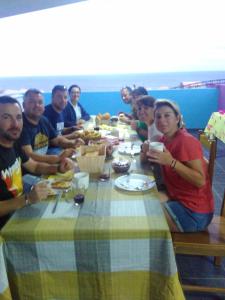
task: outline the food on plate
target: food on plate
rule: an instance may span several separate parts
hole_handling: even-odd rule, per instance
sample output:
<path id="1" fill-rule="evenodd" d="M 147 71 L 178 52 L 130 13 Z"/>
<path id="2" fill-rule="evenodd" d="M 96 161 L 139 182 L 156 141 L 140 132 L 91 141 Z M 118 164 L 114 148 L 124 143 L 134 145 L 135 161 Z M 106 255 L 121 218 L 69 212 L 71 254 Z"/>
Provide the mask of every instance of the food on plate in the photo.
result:
<path id="1" fill-rule="evenodd" d="M 48 188 L 48 196 L 56 196 L 57 194 L 56 190 L 52 189 L 53 188 Z"/>
<path id="2" fill-rule="evenodd" d="M 83 139 L 85 141 L 100 139 L 101 138 L 101 134 L 97 131 L 93 130 L 85 130 L 81 131 L 77 131 L 76 133 L 76 137 L 79 138 Z"/>
<path id="3" fill-rule="evenodd" d="M 51 183 L 51 187 L 54 189 L 66 189 L 70 188 L 71 184 L 71 182 L 69 181 L 56 181 Z"/>
<path id="4" fill-rule="evenodd" d="M 74 173 L 73 169 L 68 171 L 64 173 L 60 173 L 54 174 L 48 176 L 48 179 L 57 181 L 61 180 L 65 180 L 68 181 L 72 180 Z"/>
<path id="5" fill-rule="evenodd" d="M 103 119 L 108 120 L 110 119 L 110 115 L 107 111 L 104 115 L 103 113 Z"/>
<path id="6" fill-rule="evenodd" d="M 110 120 L 110 113 L 107 112 L 103 114 L 99 113 L 96 117 L 96 125 L 104 123 L 108 123 Z"/>

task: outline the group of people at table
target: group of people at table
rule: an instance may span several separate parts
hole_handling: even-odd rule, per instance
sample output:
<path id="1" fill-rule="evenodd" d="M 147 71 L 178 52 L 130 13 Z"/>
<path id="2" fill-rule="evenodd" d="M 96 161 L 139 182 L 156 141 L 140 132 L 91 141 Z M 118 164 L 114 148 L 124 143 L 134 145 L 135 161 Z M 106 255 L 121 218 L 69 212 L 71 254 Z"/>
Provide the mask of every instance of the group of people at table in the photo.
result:
<path id="1" fill-rule="evenodd" d="M 4 226 L 12 213 L 16 210 L 47 198 L 48 194 L 45 183 L 35 184 L 28 193 L 23 193 L 23 176 L 24 172 L 40 175 L 53 174 L 60 172 L 64 173 L 75 168 L 71 157 L 75 151 L 84 141 L 76 137 L 76 130 L 82 128 L 84 122 L 89 120 L 90 116 L 79 102 L 81 90 L 79 86 L 73 85 L 67 90 L 66 86 L 58 85 L 52 89 L 52 102 L 45 107 L 42 92 L 36 89 L 30 89 L 25 92 L 23 102 L 23 113 L 20 103 L 15 99 L 9 96 L 0 96 L 0 228 Z M 205 230 L 213 218 L 214 204 L 210 181 L 207 171 L 207 164 L 204 158 L 200 142 L 185 130 L 180 110 L 175 103 L 166 99 L 155 99 L 149 95 L 146 89 L 142 87 L 136 88 L 125 87 L 120 90 L 122 100 L 131 107 L 131 114 L 122 112 L 118 113 L 120 121 L 127 124 L 136 131 L 143 142 L 141 149 L 140 159 L 143 164 L 151 164 L 156 169 L 161 170 L 165 191 L 160 193 L 164 213 L 171 231 L 192 232 Z M 164 151 L 155 150 L 149 147 L 149 141 L 161 141 L 164 145 Z"/>

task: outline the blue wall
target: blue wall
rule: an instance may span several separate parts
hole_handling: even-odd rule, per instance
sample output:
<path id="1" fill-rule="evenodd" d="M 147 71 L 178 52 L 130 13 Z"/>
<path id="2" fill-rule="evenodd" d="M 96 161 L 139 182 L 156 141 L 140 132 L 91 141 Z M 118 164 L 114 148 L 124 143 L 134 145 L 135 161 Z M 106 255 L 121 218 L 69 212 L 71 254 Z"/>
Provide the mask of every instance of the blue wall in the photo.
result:
<path id="1" fill-rule="evenodd" d="M 190 129 L 195 128 L 204 128 L 206 125 L 211 113 L 218 110 L 218 102 L 219 92 L 217 88 L 205 88 L 199 89 L 181 89 L 159 90 L 150 90 L 149 94 L 156 98 L 166 98 L 172 100 L 178 104 L 183 115 L 186 127 Z M 116 114 L 120 111 L 130 112 L 130 106 L 124 104 L 121 100 L 119 92 L 82 92 L 80 102 L 90 114 L 96 114 L 100 113 L 108 112 L 112 115 Z M 51 102 L 51 97 L 50 93 L 45 93 L 45 103 L 47 104 Z"/>

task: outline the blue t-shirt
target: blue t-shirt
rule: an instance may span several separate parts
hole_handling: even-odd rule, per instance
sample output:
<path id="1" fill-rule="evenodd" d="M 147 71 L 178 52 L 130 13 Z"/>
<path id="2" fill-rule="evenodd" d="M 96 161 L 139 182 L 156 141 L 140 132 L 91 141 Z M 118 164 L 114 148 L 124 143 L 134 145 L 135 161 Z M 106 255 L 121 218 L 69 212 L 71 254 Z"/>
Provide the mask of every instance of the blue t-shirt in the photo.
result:
<path id="1" fill-rule="evenodd" d="M 55 138 L 57 137 L 57 133 L 48 120 L 45 116 L 41 117 L 38 124 L 36 125 L 33 124 L 28 121 L 24 114 L 23 115 L 23 128 L 22 133 L 20 137 L 19 142 L 21 146 L 30 145 L 35 153 L 40 154 L 46 154 L 48 149 L 49 143 L 50 140 Z"/>
<path id="2" fill-rule="evenodd" d="M 53 104 L 48 104 L 50 105 L 45 106 L 44 116 L 47 118 L 55 130 L 56 130 L 57 134 L 62 134 L 62 130 L 64 129 L 64 116 L 63 112 L 58 113 L 60 112 L 55 111 L 52 105 Z"/>

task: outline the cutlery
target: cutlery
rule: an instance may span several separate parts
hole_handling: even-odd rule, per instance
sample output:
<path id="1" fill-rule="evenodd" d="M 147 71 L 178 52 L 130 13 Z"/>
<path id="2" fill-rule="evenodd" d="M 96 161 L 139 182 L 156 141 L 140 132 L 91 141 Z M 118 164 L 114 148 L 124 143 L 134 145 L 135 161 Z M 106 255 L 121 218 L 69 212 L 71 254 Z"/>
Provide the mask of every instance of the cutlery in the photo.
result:
<path id="1" fill-rule="evenodd" d="M 63 194 L 63 191 L 59 191 L 59 193 L 57 194 L 54 206 L 52 210 L 52 214 L 55 213 L 59 200 L 60 201 Z"/>

